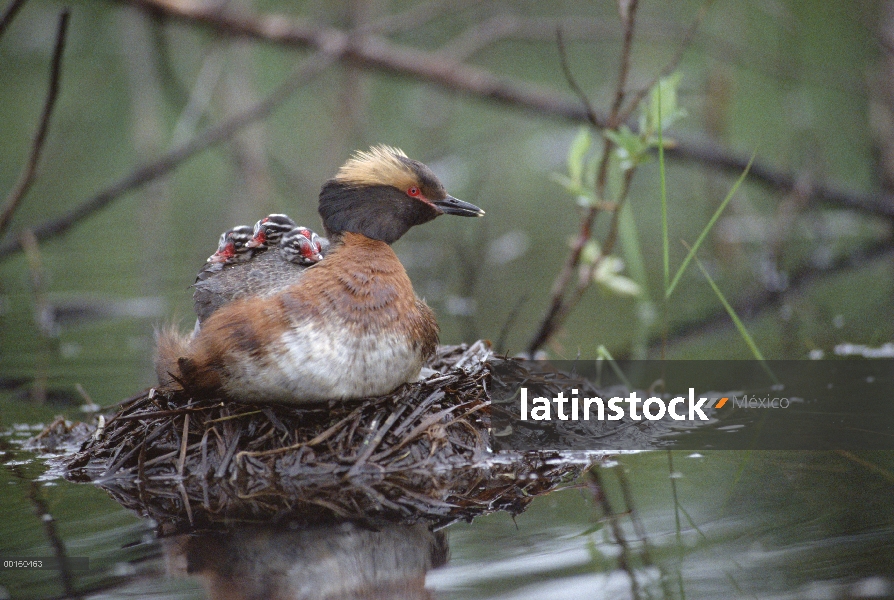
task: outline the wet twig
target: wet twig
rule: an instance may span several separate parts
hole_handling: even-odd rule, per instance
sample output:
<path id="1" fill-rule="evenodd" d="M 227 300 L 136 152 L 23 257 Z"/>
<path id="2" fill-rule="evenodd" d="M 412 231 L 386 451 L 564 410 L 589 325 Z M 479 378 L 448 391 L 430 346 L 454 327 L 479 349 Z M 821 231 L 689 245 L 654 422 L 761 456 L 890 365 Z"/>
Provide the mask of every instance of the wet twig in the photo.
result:
<path id="1" fill-rule="evenodd" d="M 0 237 L 4 234 L 9 225 L 16 210 L 34 182 L 40 158 L 45 144 L 51 118 L 59 93 L 62 68 L 62 59 L 66 42 L 70 12 L 66 9 L 60 15 L 51 65 L 48 89 L 37 130 L 33 140 L 28 160 L 15 186 L 5 200 L 3 208 L 0 212 Z M 5 26 L 0 27 L 0 36 Z M 5 23 L 7 14 L 3 14 Z M 14 10 L 14 6 L 8 10 Z"/>
<path id="2" fill-rule="evenodd" d="M 620 515 L 615 512 L 609 499 L 606 494 L 601 475 L 600 467 L 594 466 L 587 471 L 591 492 L 595 500 L 601 507 L 604 517 L 608 522 L 613 537 L 620 550 L 618 558 L 619 568 L 628 574 L 631 586 L 631 596 L 636 600 L 642 599 L 642 591 L 636 576 L 635 567 L 632 562 L 633 552 L 627 539 L 620 521 Z"/>
<path id="3" fill-rule="evenodd" d="M 623 468 L 619 466 L 615 471 L 625 504 L 626 511 L 635 533 L 639 539 L 639 555 L 643 566 L 646 570 L 655 569 L 659 572 L 663 598 L 672 598 L 673 596 L 669 587 L 669 579 L 663 565 L 654 563 L 651 553 L 651 546 L 645 526 L 635 505 L 633 492 L 626 474 Z"/>
<path id="4" fill-rule="evenodd" d="M 29 498 L 35 510 L 36 515 L 43 524 L 45 534 L 53 550 L 53 554 L 59 565 L 59 576 L 61 585 L 67 597 L 75 599 L 83 597 L 75 589 L 73 575 L 68 560 L 66 548 L 57 528 L 55 520 L 50 512 L 49 507 L 42 495 L 40 483 L 36 481 L 30 481 L 30 487 Z"/>

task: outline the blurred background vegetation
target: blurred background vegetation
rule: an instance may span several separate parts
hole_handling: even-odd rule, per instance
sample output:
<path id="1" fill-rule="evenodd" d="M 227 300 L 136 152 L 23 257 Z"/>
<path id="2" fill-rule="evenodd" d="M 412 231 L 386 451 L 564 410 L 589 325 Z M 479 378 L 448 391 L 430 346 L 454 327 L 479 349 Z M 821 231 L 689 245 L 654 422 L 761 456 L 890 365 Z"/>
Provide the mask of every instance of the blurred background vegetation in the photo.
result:
<path id="1" fill-rule="evenodd" d="M 32 0 L 23 4 L 0 38 L 0 197 L 13 188 L 27 159 L 43 107 L 59 12 L 71 8 L 59 95 L 35 180 L 0 244 L 0 367 L 3 412 L 12 421 L 26 414 L 19 398 L 46 394 L 53 408 L 84 403 L 75 386 L 104 406 L 152 384 L 153 326 L 173 320 L 189 328 L 192 312 L 189 286 L 223 230 L 274 212 L 286 212 L 302 224 L 319 229 L 316 201 L 320 186 L 354 150 L 376 143 L 395 145 L 434 168 L 452 194 L 486 209 L 484 220 L 441 219 L 413 230 L 394 246 L 419 293 L 437 312 L 444 344 L 490 338 L 509 354 L 528 350 L 581 224 L 580 200 L 556 182 L 555 172 L 567 174 L 569 149 L 587 122 L 583 103 L 563 70 L 560 47 L 572 79 L 603 119 L 615 98 L 625 30 L 622 14 L 632 3 L 607 1 L 347 0 L 343 2 L 60 2 Z M 682 77 L 676 91 L 686 115 L 667 130 L 666 180 L 671 274 L 712 216 L 754 152 L 755 164 L 699 250 L 700 260 L 739 313 L 766 358 L 830 357 L 843 342 L 877 347 L 892 339 L 891 184 L 894 153 L 894 3 L 890 2 L 688 0 L 638 3 L 625 91 L 631 97 L 671 66 Z M 701 272 L 692 263 L 664 306 L 660 171 L 655 159 L 635 170 L 611 266 L 636 286 L 591 286 L 542 348 L 551 356 L 592 358 L 603 345 L 616 356 L 659 355 L 663 341 L 670 358 L 749 358 L 751 353 Z M 23 232 L 64 215 L 170 152 L 267 99 L 301 65 L 314 70 L 266 118 L 119 196 L 60 236 L 41 237 L 28 253 L 15 251 Z M 508 101 L 505 95 L 473 91 L 469 68 L 552 99 L 575 109 L 573 115 Z M 297 30 L 306 37 L 284 43 L 236 34 L 261 23 L 267 33 Z M 604 210 L 595 221 L 593 240 L 605 244 L 612 213 Z M 350 45 L 325 59 L 312 46 L 335 38 Z M 373 59 L 383 48 L 406 60 L 399 64 Z M 594 153 L 602 147 L 601 133 L 593 131 Z"/>

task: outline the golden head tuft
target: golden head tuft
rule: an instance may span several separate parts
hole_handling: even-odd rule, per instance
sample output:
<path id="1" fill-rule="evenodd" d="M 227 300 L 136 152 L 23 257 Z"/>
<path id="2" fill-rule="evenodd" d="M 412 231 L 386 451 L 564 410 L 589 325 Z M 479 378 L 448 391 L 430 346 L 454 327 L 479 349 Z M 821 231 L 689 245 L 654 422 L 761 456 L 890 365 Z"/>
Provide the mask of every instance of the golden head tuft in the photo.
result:
<path id="1" fill-rule="evenodd" d="M 417 184 L 417 175 L 405 153 L 400 149 L 381 144 L 372 147 L 367 151 L 357 151 L 339 170 L 334 179 L 338 182 L 345 184 L 362 186 L 367 185 L 391 185 L 401 190 Z"/>

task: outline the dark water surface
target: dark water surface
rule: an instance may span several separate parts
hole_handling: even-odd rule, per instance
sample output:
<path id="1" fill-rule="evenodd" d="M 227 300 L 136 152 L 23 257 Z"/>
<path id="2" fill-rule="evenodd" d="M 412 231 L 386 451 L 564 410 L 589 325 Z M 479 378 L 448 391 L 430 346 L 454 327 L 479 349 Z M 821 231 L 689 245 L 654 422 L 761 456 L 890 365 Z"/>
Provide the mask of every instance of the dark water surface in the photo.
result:
<path id="1" fill-rule="evenodd" d="M 388 525 L 372 529 L 348 525 L 308 529 L 245 523 L 233 524 L 229 532 L 173 536 L 121 507 L 97 486 L 62 481 L 20 444 L 41 429 L 38 425 L 7 427 L 0 439 L 0 554 L 1 558 L 52 557 L 61 550 L 70 558 L 89 557 L 89 570 L 72 570 L 67 580 L 59 570 L 0 570 L 0 598 L 55 598 L 70 595 L 85 598 L 326 597 L 467 598 L 877 598 L 894 596 L 894 461 L 889 453 L 770 452 L 644 453 L 623 455 L 600 465 L 597 475 L 605 495 L 599 493 L 592 477 L 534 500 L 527 511 L 515 518 L 499 512 L 432 533 L 422 526 Z M 350 593 L 342 586 L 357 586 L 366 592 Z M 605 519 L 607 505 L 616 517 Z M 287 588 L 292 595 L 276 595 Z"/>

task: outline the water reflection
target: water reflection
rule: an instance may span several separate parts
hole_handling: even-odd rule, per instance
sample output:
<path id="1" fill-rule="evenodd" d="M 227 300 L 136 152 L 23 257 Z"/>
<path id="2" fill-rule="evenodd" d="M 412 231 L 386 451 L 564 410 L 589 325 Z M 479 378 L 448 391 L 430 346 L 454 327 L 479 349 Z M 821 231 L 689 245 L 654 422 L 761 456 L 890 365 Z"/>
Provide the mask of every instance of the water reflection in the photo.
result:
<path id="1" fill-rule="evenodd" d="M 346 523 L 312 526 L 284 518 L 265 523 L 231 522 L 194 531 L 164 520 L 142 520 L 112 501 L 102 488 L 54 479 L 32 455 L 7 444 L 0 476 L 0 556 L 51 554 L 43 523 L 29 497 L 33 480 L 70 557 L 90 556 L 90 573 L 72 573 L 77 598 L 230 598 L 320 597 L 480 599 L 568 598 L 894 598 L 894 481 L 893 453 L 775 452 L 739 452 L 673 453 L 672 469 L 666 452 L 627 454 L 601 469 L 602 488 L 629 547 L 628 569 L 621 562 L 622 549 L 595 489 L 583 484 L 537 497 L 516 518 L 500 511 L 436 531 L 424 523 Z M 12 598 L 65 598 L 56 572 L 2 573 L 0 583 Z M 632 503 L 626 504 L 620 478 L 624 477 Z M 10 432 L 7 439 L 35 433 L 24 429 Z M 439 568 L 447 553 L 446 535 L 450 535 L 450 561 Z M 633 525 L 632 514 L 641 522 L 642 538 Z M 652 566 L 643 563 L 642 551 L 648 551 Z"/>
<path id="2" fill-rule="evenodd" d="M 333 526 L 291 529 L 286 525 L 242 525 L 226 531 L 183 535 L 161 540 L 169 574 L 194 578 L 201 582 L 209 598 L 215 600 L 259 600 L 344 598 L 349 599 L 393 598 L 402 600 L 427 599 L 433 597 L 425 588 L 426 572 L 447 562 L 448 551 L 446 536 L 441 532 L 433 532 L 425 525 L 386 525 L 375 529 L 348 523 Z"/>

